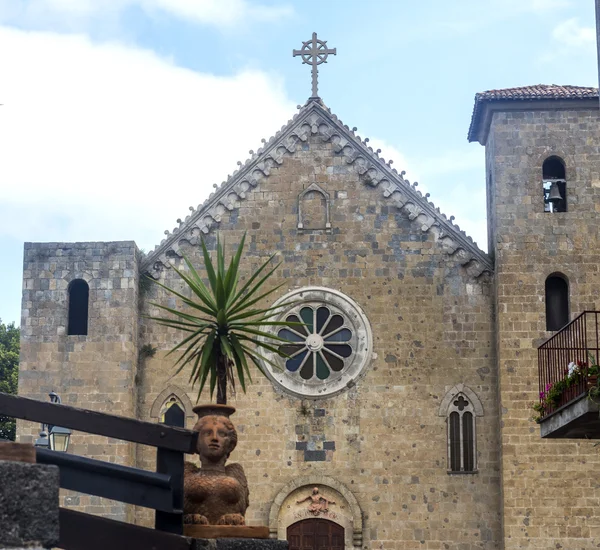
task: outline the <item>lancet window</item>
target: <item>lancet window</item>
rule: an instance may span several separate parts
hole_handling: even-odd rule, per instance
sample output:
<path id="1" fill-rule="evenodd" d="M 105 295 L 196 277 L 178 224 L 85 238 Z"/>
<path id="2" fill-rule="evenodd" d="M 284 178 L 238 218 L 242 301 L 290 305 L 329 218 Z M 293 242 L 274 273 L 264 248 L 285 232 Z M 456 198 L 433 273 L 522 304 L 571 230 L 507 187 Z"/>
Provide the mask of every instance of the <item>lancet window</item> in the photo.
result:
<path id="1" fill-rule="evenodd" d="M 88 335 L 89 296 L 89 285 L 84 279 L 75 279 L 69 284 L 68 291 L 68 335 Z"/>

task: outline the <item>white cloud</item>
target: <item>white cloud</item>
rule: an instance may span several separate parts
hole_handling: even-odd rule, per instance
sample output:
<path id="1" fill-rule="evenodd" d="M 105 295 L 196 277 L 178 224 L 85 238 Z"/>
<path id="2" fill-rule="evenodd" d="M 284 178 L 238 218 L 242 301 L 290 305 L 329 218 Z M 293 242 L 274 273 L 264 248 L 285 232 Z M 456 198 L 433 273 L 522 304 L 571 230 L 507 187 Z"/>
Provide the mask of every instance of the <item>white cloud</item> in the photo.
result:
<path id="1" fill-rule="evenodd" d="M 585 27 L 580 25 L 577 18 L 572 18 L 563 22 L 554 28 L 552 32 L 552 37 L 563 45 L 573 48 L 593 48 L 596 43 L 596 37 L 595 28 L 591 27 Z"/>
<path id="2" fill-rule="evenodd" d="M 381 157 L 387 161 L 393 161 L 393 166 L 398 172 L 405 171 L 406 173 L 405 177 L 410 179 L 411 182 L 417 179 L 416 173 L 411 172 L 411 166 L 404 155 L 395 147 L 383 140 L 376 138 L 371 138 L 368 144 L 374 151 L 381 150 L 379 154 Z"/>
<path id="3" fill-rule="evenodd" d="M 535 13 L 541 13 L 548 12 L 568 7 L 571 3 L 569 0 L 511 0 L 514 5 L 513 7 L 522 11 L 527 11 Z M 505 4 L 505 8 L 509 9 L 512 7 Z"/>
<path id="4" fill-rule="evenodd" d="M 405 177 L 411 184 L 418 181 L 418 189 L 423 195 L 430 193 L 429 200 L 447 216 L 455 216 L 454 223 L 459 224 L 460 228 L 473 238 L 481 249 L 487 250 L 487 231 L 485 186 L 483 182 L 475 189 L 456 181 L 462 174 L 475 171 L 482 171 L 484 164 L 484 148 L 469 146 L 461 150 L 450 150 L 422 159 L 409 159 L 397 148 L 382 140 L 372 138 L 368 143 L 374 150 L 381 149 L 380 156 L 387 160 L 393 160 L 393 166 L 398 172 L 405 171 Z"/>
<path id="5" fill-rule="evenodd" d="M 71 30 L 91 24 L 97 25 L 100 19 L 114 22 L 125 9 L 134 6 L 139 8 L 151 16 L 165 13 L 174 17 L 202 24 L 208 24 L 220 27 L 232 27 L 254 21 L 272 22 L 293 15 L 293 9 L 290 5 L 270 6 L 255 3 L 249 0 L 34 0 L 0 0 L 0 22 L 42 26 L 46 28 L 58 27 Z"/>
<path id="6" fill-rule="evenodd" d="M 286 98 L 280 82 L 260 72 L 247 71 L 228 78 L 196 73 L 173 65 L 150 52 L 114 44 L 98 46 L 83 37 L 18 31 L 0 27 L 0 51 L 19 53 L 1 57 L 0 122 L 0 235 L 33 241 L 134 239 L 146 249 L 161 240 L 161 228 L 173 229 L 177 217 L 185 217 L 189 205 L 197 206 L 224 177 L 235 169 L 237 160 L 246 160 L 250 147 L 256 148 L 296 111 L 293 103 Z"/>

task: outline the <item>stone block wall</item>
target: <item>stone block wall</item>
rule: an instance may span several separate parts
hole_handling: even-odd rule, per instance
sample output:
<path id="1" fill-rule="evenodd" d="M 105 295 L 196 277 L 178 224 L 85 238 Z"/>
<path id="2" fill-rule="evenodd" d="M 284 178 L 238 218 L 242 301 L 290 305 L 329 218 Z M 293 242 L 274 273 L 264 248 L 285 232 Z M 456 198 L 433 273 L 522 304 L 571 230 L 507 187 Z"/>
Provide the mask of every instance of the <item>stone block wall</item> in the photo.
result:
<path id="1" fill-rule="evenodd" d="M 59 469 L 55 466 L 0 460 L 0 549 L 31 548 L 38 549 L 55 547 L 59 541 Z"/>
<path id="2" fill-rule="evenodd" d="M 139 253 L 134 242 L 128 241 L 97 243 L 25 243 L 19 386 L 19 394 L 45 401 L 50 391 L 58 392 L 65 404 L 128 417 L 136 417 L 136 378 L 138 358 L 138 273 Z M 74 431 L 71 437 L 70 449 L 73 453 L 126 465 L 135 465 L 135 446 L 126 442 Z M 75 279 L 84 279 L 89 285 L 88 335 L 68 335 L 68 284 Z M 83 511 L 117 519 L 131 518 L 131 513 L 124 504 L 90 496 L 65 493 L 62 501 Z M 18 422 L 18 441 L 33 442 L 39 432 L 39 424 Z"/>
<path id="3" fill-rule="evenodd" d="M 502 463 L 504 507 L 504 539 L 506 548 L 593 548 L 600 544 L 600 502 L 593 473 L 600 464 L 600 455 L 592 442 L 583 440 L 541 440 L 539 427 L 531 419 L 531 402 L 538 399 L 537 346 L 550 335 L 545 326 L 545 278 L 556 271 L 564 274 L 569 280 L 571 320 L 585 309 L 597 310 L 600 306 L 598 290 L 600 286 L 598 229 L 600 206 L 600 122 L 598 108 L 584 110 L 556 110 L 494 113 L 486 149 L 487 174 L 492 194 L 487 203 L 495 209 L 487 215 L 496 222 L 493 241 L 496 269 L 498 364 L 500 385 Z M 542 190 L 542 162 L 551 155 L 561 156 L 566 166 L 568 212 L 563 213 L 544 213 Z"/>
<path id="4" fill-rule="evenodd" d="M 274 533 L 285 532 L 285 518 L 297 517 L 287 509 L 270 518 L 274 501 L 293 502 L 280 492 L 298 478 L 320 485 L 333 478 L 337 487 L 328 487 L 356 501 L 356 515 L 342 502 L 330 509 L 355 530 L 349 535 L 358 547 L 396 549 L 501 548 L 498 422 L 493 324 L 493 287 L 487 275 L 473 280 L 457 258 L 447 254 L 437 238 L 384 198 L 383 190 L 366 184 L 331 145 L 314 136 L 277 168 L 230 211 L 223 213 L 219 228 L 230 252 L 246 230 L 248 234 L 243 277 L 276 251 L 281 265 L 269 285 L 285 284 L 268 303 L 292 289 L 314 285 L 339 290 L 357 302 L 371 324 L 374 348 L 371 361 L 354 387 L 328 399 L 299 399 L 278 388 L 257 372 L 245 396 L 240 388 L 230 402 L 239 409 L 232 419 L 239 432 L 239 443 L 230 460 L 243 463 L 251 485 L 249 524 L 268 524 Z M 478 472 L 474 474 L 448 475 L 445 417 L 439 415 L 440 404 L 449 390 L 460 382 L 474 390 L 483 406 L 484 416 L 477 419 Z M 197 394 L 188 387 L 186 371 L 173 378 L 173 357 L 165 357 L 179 335 L 145 319 L 140 323 L 140 343 L 158 347 L 156 356 L 145 359 L 140 372 L 139 408 L 142 420 L 152 420 L 168 388 L 179 389 L 194 403 Z M 301 192 L 316 182 L 330 197 L 330 230 L 298 229 L 298 199 Z M 160 312 L 147 303 L 153 301 L 178 307 L 179 302 L 154 286 L 144 299 L 142 312 L 153 315 Z M 138 465 L 151 470 L 155 464 L 151 449 L 139 449 Z M 311 219 L 325 219 L 318 209 L 328 202 L 315 196 L 307 209 Z M 202 264 L 197 247 L 183 244 L 181 249 L 198 267 Z M 182 289 L 172 268 L 161 272 L 161 282 Z M 214 233 L 204 237 L 214 250 Z"/>

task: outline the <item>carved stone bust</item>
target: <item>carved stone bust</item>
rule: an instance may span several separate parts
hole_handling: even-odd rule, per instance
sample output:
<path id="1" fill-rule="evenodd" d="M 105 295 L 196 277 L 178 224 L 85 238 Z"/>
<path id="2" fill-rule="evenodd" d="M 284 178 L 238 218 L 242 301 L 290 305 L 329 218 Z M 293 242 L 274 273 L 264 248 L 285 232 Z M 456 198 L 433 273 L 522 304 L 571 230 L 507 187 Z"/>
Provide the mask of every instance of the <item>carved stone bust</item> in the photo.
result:
<path id="1" fill-rule="evenodd" d="M 201 467 L 189 462 L 185 462 L 184 479 L 184 522 L 188 524 L 219 525 L 245 525 L 244 515 L 249 504 L 249 494 L 247 481 L 243 468 L 240 464 L 225 464 L 237 443 L 237 433 L 229 417 L 236 410 L 232 407 L 221 405 L 204 405 L 193 408 L 199 419 L 193 429 L 199 433 L 197 451 L 200 457 Z"/>

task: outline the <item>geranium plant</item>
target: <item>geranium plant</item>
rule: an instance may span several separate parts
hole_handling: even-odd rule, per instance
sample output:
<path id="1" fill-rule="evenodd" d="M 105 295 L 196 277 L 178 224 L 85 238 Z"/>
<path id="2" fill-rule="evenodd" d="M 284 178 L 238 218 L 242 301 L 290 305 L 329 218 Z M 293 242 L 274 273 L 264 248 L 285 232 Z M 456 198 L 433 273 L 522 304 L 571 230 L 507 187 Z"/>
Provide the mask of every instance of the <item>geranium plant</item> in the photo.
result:
<path id="1" fill-rule="evenodd" d="M 595 358 L 592 354 L 588 352 L 589 362 L 579 360 L 569 363 L 564 370 L 564 378 L 553 383 L 548 383 L 539 395 L 540 401 L 531 403 L 531 407 L 534 411 L 533 420 L 539 423 L 549 410 L 554 409 L 560 404 L 563 393 L 568 389 L 580 382 L 583 377 L 597 376 L 600 372 L 600 367 L 597 363 Z M 593 398 L 600 396 L 600 389 L 596 384 L 588 390 L 588 397 Z"/>

